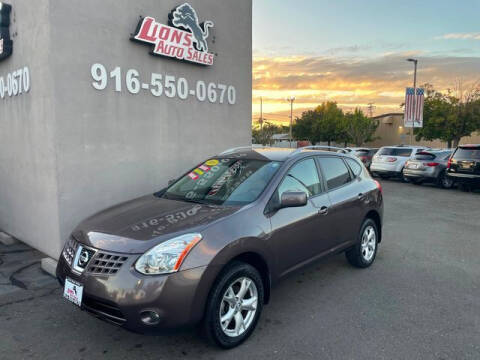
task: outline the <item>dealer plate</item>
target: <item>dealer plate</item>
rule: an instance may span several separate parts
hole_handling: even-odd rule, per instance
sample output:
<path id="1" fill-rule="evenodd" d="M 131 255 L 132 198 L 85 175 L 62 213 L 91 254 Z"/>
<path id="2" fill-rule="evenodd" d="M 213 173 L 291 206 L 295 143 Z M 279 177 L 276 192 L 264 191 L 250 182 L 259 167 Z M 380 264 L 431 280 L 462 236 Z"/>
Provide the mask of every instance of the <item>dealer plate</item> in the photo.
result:
<path id="1" fill-rule="evenodd" d="M 81 306 L 82 299 L 83 293 L 83 285 L 71 279 L 67 278 L 66 277 L 65 282 L 63 296 L 68 300 L 78 306 Z"/>

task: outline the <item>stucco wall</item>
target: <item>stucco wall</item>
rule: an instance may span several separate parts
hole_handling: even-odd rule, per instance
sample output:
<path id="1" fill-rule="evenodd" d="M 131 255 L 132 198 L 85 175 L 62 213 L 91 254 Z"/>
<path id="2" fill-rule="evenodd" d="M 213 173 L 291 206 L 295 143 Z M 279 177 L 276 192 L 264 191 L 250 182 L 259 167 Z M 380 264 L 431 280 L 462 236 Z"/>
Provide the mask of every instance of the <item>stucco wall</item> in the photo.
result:
<path id="1" fill-rule="evenodd" d="M 3 166 L 15 167 L 18 161 L 25 162 L 28 155 L 15 150 L 8 159 L 4 159 L 0 176 L 0 200 L 15 194 L 0 204 L 0 227 L 54 257 L 58 256 L 63 243 L 72 229 L 81 219 L 113 204 L 160 189 L 173 177 L 202 159 L 226 148 L 250 144 L 251 92 L 251 0 L 189 0 L 201 21 L 212 20 L 215 24 L 208 39 L 209 51 L 217 54 L 213 67 L 201 66 L 150 55 L 150 47 L 129 40 L 130 34 L 135 31 L 140 15 L 155 17 L 158 22 L 167 23 L 169 12 L 184 1 L 159 0 L 82 0 L 29 2 L 29 11 L 36 12 L 41 4 L 42 17 L 24 19 L 27 0 L 13 1 L 19 33 L 14 45 L 14 52 L 23 40 L 19 35 L 33 22 L 42 22 L 46 27 L 34 44 L 24 45 L 26 53 L 20 58 L 16 52 L 9 62 L 13 64 L 29 64 L 32 68 L 32 90 L 22 98 L 0 103 L 0 127 L 7 119 L 24 131 L 31 132 L 32 143 L 42 147 L 42 160 L 29 160 L 39 172 L 48 172 L 41 182 L 33 178 L 25 184 L 18 184 L 18 180 L 30 176 L 31 169 L 24 168 L 13 176 Z M 231 85 L 236 88 L 236 101 L 234 105 L 198 101 L 193 95 L 184 100 L 179 98 L 155 97 L 146 89 L 132 95 L 125 88 L 125 72 L 130 69 L 139 70 L 141 82 L 149 83 L 151 72 L 186 78 L 192 88 L 198 80 Z M 93 63 L 103 64 L 109 72 L 118 66 L 122 72 L 122 92 L 114 91 L 114 80 L 109 77 L 107 89 L 101 91 L 94 89 L 90 70 Z M 27 203 L 30 198 L 17 199 L 17 195 L 31 185 L 36 186 L 45 202 L 32 209 Z M 40 71 L 34 68 L 35 60 L 46 68 L 45 80 L 40 88 Z M 47 95 L 49 103 L 48 113 L 32 103 L 41 102 L 45 105 Z M 0 151 L 11 146 L 7 135 L 2 133 L 5 144 L 0 144 Z M 24 216 L 31 218 L 32 226 L 25 230 Z M 38 60 L 35 49 L 42 49 L 45 58 Z M 14 112 L 13 101 L 23 101 L 21 107 Z M 0 73 L 4 72 L 7 63 L 0 63 Z M 9 212 L 12 207 L 20 209 L 14 215 Z M 40 230 L 41 235 L 33 234 L 32 229 Z M 55 219 L 46 224 L 44 217 Z M 3 187 L 11 182 L 17 185 Z M 36 220 L 41 214 L 43 222 Z M 15 113 L 15 120 L 9 118 Z M 31 129 L 31 123 L 38 127 Z"/>
<path id="2" fill-rule="evenodd" d="M 27 243 L 48 252 L 52 247 L 53 242 L 59 242 L 59 230 L 58 194 L 56 170 L 55 127 L 55 99 L 53 85 L 52 67 L 48 66 L 52 61 L 49 13 L 50 3 L 46 0 L 36 0 L 33 7 L 31 0 L 17 0 L 8 2 L 13 5 L 10 30 L 13 41 L 13 55 L 0 63 L 0 75 L 6 83 L 7 74 L 28 65 L 30 71 L 31 87 L 28 93 L 10 97 L 4 93 L 4 99 L 0 99 L 0 228 Z M 49 254 L 56 254 L 58 246 L 54 246 L 55 250 Z"/>

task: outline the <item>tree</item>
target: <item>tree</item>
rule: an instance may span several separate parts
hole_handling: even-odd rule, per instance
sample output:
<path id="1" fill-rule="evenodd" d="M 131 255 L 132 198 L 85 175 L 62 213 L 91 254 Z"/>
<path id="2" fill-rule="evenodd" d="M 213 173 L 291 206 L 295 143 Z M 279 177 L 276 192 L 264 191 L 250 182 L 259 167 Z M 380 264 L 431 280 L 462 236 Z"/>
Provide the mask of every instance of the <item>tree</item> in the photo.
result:
<path id="1" fill-rule="evenodd" d="M 343 111 L 339 108 L 335 102 L 325 102 L 318 106 L 314 110 L 310 110 L 303 112 L 301 117 L 296 119 L 296 122 L 293 127 L 293 137 L 298 140 L 308 140 L 312 143 L 323 141 L 326 141 L 330 147 L 331 142 L 341 140 L 344 134 L 342 122 L 344 118 Z"/>
<path id="2" fill-rule="evenodd" d="M 314 130 L 317 133 L 320 140 L 328 143 L 328 146 L 330 146 L 332 141 L 341 141 L 344 133 L 343 134 L 342 124 L 344 117 L 343 111 L 338 107 L 336 102 L 324 102 L 314 110 L 319 114 L 319 120 L 316 124 Z"/>
<path id="3" fill-rule="evenodd" d="M 345 133 L 344 137 L 346 142 L 350 142 L 358 146 L 362 146 L 366 142 L 373 141 L 377 139 L 374 135 L 378 127 L 378 121 L 375 120 L 366 116 L 361 109 L 357 108 L 353 113 L 346 113 L 343 128 Z"/>
<path id="4" fill-rule="evenodd" d="M 314 110 L 310 110 L 303 112 L 301 117 L 297 118 L 292 128 L 292 134 L 294 139 L 299 140 L 308 140 L 313 144 L 319 141 L 318 134 L 316 134 L 314 130 L 315 124 L 318 120 L 318 113 Z"/>
<path id="5" fill-rule="evenodd" d="M 254 143 L 258 144 L 267 145 L 273 145 L 273 135 L 281 132 L 283 128 L 267 122 L 265 120 L 262 126 L 252 126 L 252 136 Z"/>
<path id="6" fill-rule="evenodd" d="M 448 90 L 445 94 L 435 90 L 432 85 L 426 84 L 426 96 L 424 106 L 424 121 L 423 128 L 416 129 L 415 132 L 417 141 L 424 139 L 429 141 L 438 139 L 447 142 L 448 147 L 457 147 L 463 137 L 469 136 L 474 132 L 480 130 L 480 87 L 476 84 L 466 91 L 462 91 L 462 86 L 459 82 L 456 91 Z"/>

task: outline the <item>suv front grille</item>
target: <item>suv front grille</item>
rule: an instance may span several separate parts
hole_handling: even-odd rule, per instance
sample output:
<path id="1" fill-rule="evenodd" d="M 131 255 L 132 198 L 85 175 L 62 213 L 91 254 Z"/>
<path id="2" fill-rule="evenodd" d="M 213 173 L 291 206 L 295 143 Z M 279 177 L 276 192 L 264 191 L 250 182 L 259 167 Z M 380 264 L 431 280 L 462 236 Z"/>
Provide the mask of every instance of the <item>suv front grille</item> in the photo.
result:
<path id="1" fill-rule="evenodd" d="M 116 274 L 128 258 L 125 256 L 106 253 L 107 252 L 98 251 L 97 253 L 90 263 L 90 265 L 87 270 L 89 273 L 103 275 L 111 275 Z"/>
<path id="2" fill-rule="evenodd" d="M 83 246 L 82 244 L 83 249 L 87 251 L 90 256 L 88 261 L 85 265 L 87 273 L 95 275 L 113 275 L 117 273 L 125 262 L 128 260 L 128 256 L 121 254 L 111 253 Z M 73 268 L 77 264 L 73 264 L 79 245 L 79 243 L 72 236 L 67 242 L 62 253 L 69 266 Z M 83 271 L 84 266 L 81 266 Z"/>

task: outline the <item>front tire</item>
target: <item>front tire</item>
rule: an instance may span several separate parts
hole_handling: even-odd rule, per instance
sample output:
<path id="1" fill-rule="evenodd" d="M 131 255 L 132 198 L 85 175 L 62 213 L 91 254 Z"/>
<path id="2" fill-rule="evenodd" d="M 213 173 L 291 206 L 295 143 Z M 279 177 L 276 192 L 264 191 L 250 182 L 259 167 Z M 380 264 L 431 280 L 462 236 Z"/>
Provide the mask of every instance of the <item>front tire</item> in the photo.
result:
<path id="1" fill-rule="evenodd" d="M 376 223 L 371 219 L 369 218 L 364 221 L 359 234 L 359 238 L 357 244 L 352 248 L 346 252 L 346 257 L 350 264 L 356 267 L 361 268 L 366 268 L 370 266 L 374 261 L 376 256 L 378 245 L 378 231 Z"/>
<path id="2" fill-rule="evenodd" d="M 238 346 L 252 334 L 256 326 L 263 307 L 264 297 L 264 288 L 261 276 L 257 269 L 246 263 L 240 262 L 232 262 L 221 274 L 213 286 L 207 303 L 203 326 L 204 333 L 209 341 L 223 348 L 228 349 Z"/>

